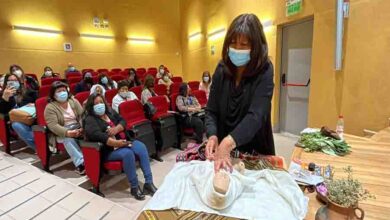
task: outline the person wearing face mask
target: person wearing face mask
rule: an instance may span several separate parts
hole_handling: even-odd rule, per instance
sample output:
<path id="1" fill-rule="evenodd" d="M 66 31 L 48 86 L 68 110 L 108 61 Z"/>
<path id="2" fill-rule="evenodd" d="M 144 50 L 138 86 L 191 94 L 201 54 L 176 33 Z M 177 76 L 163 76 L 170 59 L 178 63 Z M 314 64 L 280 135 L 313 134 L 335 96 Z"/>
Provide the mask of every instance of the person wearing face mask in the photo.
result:
<path id="1" fill-rule="evenodd" d="M 168 73 L 164 73 L 161 79 L 159 79 L 158 84 L 162 84 L 166 86 L 167 88 L 167 94 L 170 94 L 170 87 L 173 82 L 172 81 L 170 78 Z"/>
<path id="2" fill-rule="evenodd" d="M 112 109 L 116 111 L 115 112 L 119 113 L 119 106 L 122 102 L 134 100 L 138 100 L 137 96 L 132 92 L 128 90 L 128 85 L 126 81 L 123 80 L 119 82 L 118 87 L 118 92 L 114 97 L 112 101 Z"/>
<path id="3" fill-rule="evenodd" d="M 261 22 L 254 14 L 242 14 L 234 19 L 228 30 L 224 41 L 222 53 L 222 60 L 218 65 L 214 73 L 206 110 L 206 118 L 205 122 L 208 141 L 206 148 L 206 154 L 207 158 L 214 161 L 214 168 L 216 172 L 222 169 L 232 169 L 230 155 L 238 155 L 245 153 L 253 155 L 275 155 L 274 143 L 271 122 L 271 102 L 273 94 L 274 85 L 273 78 L 273 66 L 268 56 L 267 43 Z"/>
<path id="4" fill-rule="evenodd" d="M 206 92 L 207 98 L 209 97 L 210 88 L 212 83 L 211 79 L 211 75 L 210 75 L 209 71 L 204 71 L 202 75 L 202 80 L 199 85 L 199 90 L 202 90 Z"/>
<path id="5" fill-rule="evenodd" d="M 72 63 L 68 63 L 67 69 L 63 72 L 65 72 L 65 78 L 67 78 L 67 74 L 73 72 L 78 72 L 78 71 Z"/>
<path id="6" fill-rule="evenodd" d="M 42 74 L 41 79 L 48 78 L 60 77 L 58 76 L 60 75 L 53 73 L 53 72 L 52 68 L 48 66 L 47 65 L 44 69 L 44 73 Z"/>
<path id="7" fill-rule="evenodd" d="M 141 84 L 141 83 L 136 74 L 136 70 L 133 68 L 132 67 L 129 71 L 128 79 L 126 81 L 128 85 L 129 89 L 130 88 L 137 86 L 140 86 Z"/>
<path id="8" fill-rule="evenodd" d="M 25 88 L 35 90 L 39 90 L 39 85 L 37 81 L 32 77 L 25 75 L 23 70 L 20 66 L 16 65 L 11 65 L 9 69 L 10 73 L 12 73 L 16 75 L 20 80 L 21 84 L 23 84 Z"/>
<path id="9" fill-rule="evenodd" d="M 164 65 L 160 65 L 159 68 L 157 75 L 156 73 L 156 78 L 160 79 L 161 78 L 163 77 L 165 73 L 168 74 L 169 78 L 172 78 L 173 76 L 172 74 L 165 70 L 165 66 Z"/>
<path id="10" fill-rule="evenodd" d="M 70 156 L 78 174 L 85 175 L 84 158 L 77 140 L 83 138 L 83 133 L 81 121 L 83 109 L 79 102 L 70 95 L 68 91 L 68 85 L 62 82 L 58 81 L 52 84 L 49 95 L 47 105 L 44 112 L 44 117 L 48 128 L 51 132 L 49 135 L 49 142 L 51 146 L 55 146 L 58 143 L 63 143 L 67 152 Z"/>
<path id="11" fill-rule="evenodd" d="M 203 122 L 197 115 L 197 113 L 201 111 L 201 106 L 196 98 L 196 97 L 191 95 L 191 90 L 187 83 L 182 83 L 179 89 L 179 94 L 176 99 L 176 105 L 179 112 L 182 117 L 182 123 L 183 121 L 185 127 L 189 127 L 194 129 L 195 131 L 194 139 L 195 139 L 197 144 L 201 144 L 203 142 L 203 138 L 204 126 Z"/>
<path id="12" fill-rule="evenodd" d="M 99 84 L 103 86 L 106 90 L 117 89 L 118 86 L 116 81 L 113 81 L 110 77 L 103 73 L 98 76 L 98 80 Z"/>
<path id="13" fill-rule="evenodd" d="M 86 72 L 84 75 L 83 80 L 77 84 L 75 88 L 75 92 L 77 93 L 85 91 L 90 91 L 91 87 L 93 86 L 93 82 L 92 75 L 90 72 Z"/>
<path id="14" fill-rule="evenodd" d="M 130 136 L 125 129 L 126 127 L 126 121 L 117 113 L 108 107 L 107 104 L 102 96 L 98 94 L 93 94 L 88 99 L 86 106 L 86 115 L 84 126 L 87 140 L 90 141 L 103 143 L 105 145 L 102 149 L 102 161 L 122 161 L 123 167 L 131 188 L 130 193 L 136 200 L 144 200 L 147 194 L 153 196 L 157 189 L 153 182 L 153 178 L 149 160 L 149 155 L 146 146 L 142 142 L 135 140 L 133 142 Z M 139 161 L 139 164 L 144 175 L 145 181 L 142 192 L 139 186 L 136 169 L 136 157 Z"/>
<path id="15" fill-rule="evenodd" d="M 6 74 L 4 77 L 3 91 L 0 92 L 0 113 L 4 114 L 8 114 L 12 109 L 16 109 L 26 105 L 33 106 L 35 102 L 38 97 L 37 91 L 25 87 L 21 82 L 19 78 L 14 74 Z M 24 124 L 20 122 L 13 122 L 11 126 L 18 135 L 27 145 L 30 149 L 35 149 L 35 145 L 34 138 L 31 126 Z"/>
<path id="16" fill-rule="evenodd" d="M 152 75 L 148 75 L 145 77 L 144 86 L 144 87 L 142 91 L 141 97 L 141 101 L 143 105 L 148 101 L 150 97 L 158 96 L 157 95 L 154 91 L 154 82 L 155 80 L 153 76 Z"/>

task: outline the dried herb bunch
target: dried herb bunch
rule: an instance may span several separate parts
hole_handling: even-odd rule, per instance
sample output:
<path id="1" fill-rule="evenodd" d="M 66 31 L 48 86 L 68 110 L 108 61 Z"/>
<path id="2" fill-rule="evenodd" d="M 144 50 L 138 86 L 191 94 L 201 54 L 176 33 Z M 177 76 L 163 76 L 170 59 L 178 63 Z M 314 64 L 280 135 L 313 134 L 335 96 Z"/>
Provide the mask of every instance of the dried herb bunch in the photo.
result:
<path id="1" fill-rule="evenodd" d="M 349 167 L 343 168 L 344 172 L 348 174 L 347 178 L 345 178 L 334 180 L 327 180 L 326 185 L 328 194 L 328 198 L 333 202 L 345 207 L 349 207 L 357 205 L 359 201 L 363 201 L 370 198 L 375 199 L 374 195 L 369 193 L 369 191 L 363 188 L 362 184 L 356 179 L 353 178 L 353 171 L 351 166 L 347 166 Z"/>

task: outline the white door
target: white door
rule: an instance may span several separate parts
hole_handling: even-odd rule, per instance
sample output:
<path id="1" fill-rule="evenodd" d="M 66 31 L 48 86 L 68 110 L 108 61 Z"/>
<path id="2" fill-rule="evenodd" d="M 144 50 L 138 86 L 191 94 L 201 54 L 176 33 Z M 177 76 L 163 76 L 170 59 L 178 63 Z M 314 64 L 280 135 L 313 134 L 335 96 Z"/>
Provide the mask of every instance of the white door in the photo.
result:
<path id="1" fill-rule="evenodd" d="M 305 128 L 307 127 L 308 119 L 308 103 L 310 88 L 311 61 L 313 29 L 313 19 L 289 25 L 287 25 L 282 28 L 282 49 L 281 76 L 280 109 L 280 129 L 282 132 L 286 132 L 297 135 Z"/>

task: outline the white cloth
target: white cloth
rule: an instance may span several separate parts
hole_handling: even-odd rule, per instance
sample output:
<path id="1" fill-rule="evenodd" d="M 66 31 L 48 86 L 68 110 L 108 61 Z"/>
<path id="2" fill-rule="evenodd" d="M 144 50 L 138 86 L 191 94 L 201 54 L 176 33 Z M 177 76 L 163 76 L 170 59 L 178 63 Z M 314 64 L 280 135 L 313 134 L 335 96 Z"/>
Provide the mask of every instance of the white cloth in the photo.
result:
<path id="1" fill-rule="evenodd" d="M 246 219 L 260 219 L 284 220 L 303 219 L 307 213 L 308 198 L 304 196 L 302 192 L 294 181 L 287 172 L 281 171 L 266 170 L 256 171 L 245 170 L 244 176 L 237 172 L 232 173 L 233 178 L 238 178 L 244 186 L 241 195 L 228 207 L 222 210 L 216 210 L 209 207 L 202 201 L 201 196 L 209 194 L 200 189 L 205 186 L 211 184 L 214 171 L 212 162 L 208 161 L 192 161 L 188 163 L 186 162 L 177 163 L 171 171 L 165 178 L 163 183 L 158 190 L 144 208 L 144 210 L 165 210 L 171 208 L 201 212 L 211 213 L 225 216 Z M 234 194 L 240 191 L 240 189 L 228 188 Z M 236 187 L 231 185 L 228 187 Z"/>
<path id="2" fill-rule="evenodd" d="M 100 84 L 96 84 L 92 86 L 90 90 L 90 93 L 91 95 L 94 94 L 98 86 L 99 87 L 101 88 L 103 97 L 105 96 L 105 92 L 106 92 L 105 88 L 101 85 Z"/>

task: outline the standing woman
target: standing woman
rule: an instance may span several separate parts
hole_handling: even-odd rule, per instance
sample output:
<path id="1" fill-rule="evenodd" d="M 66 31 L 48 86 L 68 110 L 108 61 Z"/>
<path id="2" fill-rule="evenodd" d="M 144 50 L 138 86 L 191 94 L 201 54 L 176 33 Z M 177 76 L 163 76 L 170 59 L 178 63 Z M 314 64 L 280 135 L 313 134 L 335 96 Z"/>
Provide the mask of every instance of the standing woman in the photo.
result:
<path id="1" fill-rule="evenodd" d="M 206 95 L 208 99 L 210 91 L 211 83 L 211 76 L 209 72 L 210 71 L 204 71 L 202 75 L 202 80 L 199 86 L 199 90 L 202 90 L 206 92 Z"/>
<path id="2" fill-rule="evenodd" d="M 213 76 L 213 82 L 210 91 L 209 99 L 206 110 L 206 128 L 208 140 L 206 148 L 206 154 L 209 159 L 214 160 L 214 169 L 217 171 L 222 168 L 232 169 L 230 158 L 232 151 L 243 153 L 269 155 L 275 155 L 274 143 L 271 124 L 271 102 L 273 94 L 274 85 L 273 78 L 273 66 L 268 56 L 267 43 L 261 22 L 254 14 L 243 14 L 234 19 L 228 30 L 224 41 L 222 53 L 222 60 L 218 65 Z"/>

